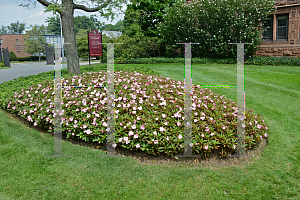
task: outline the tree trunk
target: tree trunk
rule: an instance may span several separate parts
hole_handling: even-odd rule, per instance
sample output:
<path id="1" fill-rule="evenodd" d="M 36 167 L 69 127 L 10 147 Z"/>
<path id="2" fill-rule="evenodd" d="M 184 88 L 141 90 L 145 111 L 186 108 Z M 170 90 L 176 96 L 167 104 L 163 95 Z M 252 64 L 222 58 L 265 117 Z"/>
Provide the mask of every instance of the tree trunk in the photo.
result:
<path id="1" fill-rule="evenodd" d="M 41 60 L 41 56 L 39 52 L 39 63 Z"/>
<path id="2" fill-rule="evenodd" d="M 63 6 L 61 18 L 62 22 L 62 29 L 64 37 L 64 42 L 67 43 L 71 43 L 69 44 L 65 44 L 66 50 L 67 63 L 68 73 L 77 74 L 81 74 L 79 63 L 78 51 L 77 50 L 76 37 L 74 27 L 74 17 L 73 19 L 74 11 L 74 7 L 73 0 L 62 0 L 62 4 Z"/>

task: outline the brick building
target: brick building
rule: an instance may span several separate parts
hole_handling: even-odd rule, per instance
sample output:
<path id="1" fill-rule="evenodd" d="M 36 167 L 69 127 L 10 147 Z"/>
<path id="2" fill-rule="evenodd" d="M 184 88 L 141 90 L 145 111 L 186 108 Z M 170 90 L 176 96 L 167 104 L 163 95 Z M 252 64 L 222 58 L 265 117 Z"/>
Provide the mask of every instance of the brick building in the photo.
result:
<path id="1" fill-rule="evenodd" d="M 264 40 L 263 42 L 259 47 L 259 49 L 256 53 L 256 55 L 261 56 L 284 57 L 295 57 L 300 58 L 300 52 L 299 48 L 300 42 L 300 32 L 299 28 L 300 20 L 300 0 L 287 0 L 283 1 L 275 0 L 275 6 L 277 9 L 277 11 L 268 17 L 264 24 L 264 28 L 266 28 L 262 36 Z"/>
<path id="2" fill-rule="evenodd" d="M 7 34 L 5 35 L 0 35 L 0 38 L 1 48 L 6 48 L 8 47 L 9 52 L 12 51 L 14 52 L 17 57 L 26 57 L 31 56 L 31 54 L 25 53 L 25 46 L 23 45 L 24 41 L 23 35 L 21 34 Z"/>
<path id="3" fill-rule="evenodd" d="M 21 57 L 27 57 L 31 56 L 31 54 L 25 53 L 24 39 L 24 34 L 8 34 L 4 35 L 0 35 L 0 38 L 1 48 L 5 48 L 8 47 L 9 51 L 13 51 L 18 58 Z M 43 35 L 45 38 L 46 39 L 46 43 L 60 43 L 61 41 L 61 36 L 59 35 L 45 34 L 47 35 Z M 38 56 L 38 54 L 32 54 L 32 56 Z M 64 44 L 64 37 L 62 37 L 62 41 Z"/>
<path id="4" fill-rule="evenodd" d="M 296 45 L 300 45 L 300 0 L 275 0 L 275 7 L 277 10 L 276 12 L 271 14 L 263 24 L 263 27 L 266 29 L 261 36 L 262 36 L 263 40 L 262 44 L 257 48 L 259 49 L 256 53 L 257 56 L 287 57 L 295 57 L 300 58 L 300 47 Z M 191 1 L 186 1 L 186 4 L 191 3 Z"/>

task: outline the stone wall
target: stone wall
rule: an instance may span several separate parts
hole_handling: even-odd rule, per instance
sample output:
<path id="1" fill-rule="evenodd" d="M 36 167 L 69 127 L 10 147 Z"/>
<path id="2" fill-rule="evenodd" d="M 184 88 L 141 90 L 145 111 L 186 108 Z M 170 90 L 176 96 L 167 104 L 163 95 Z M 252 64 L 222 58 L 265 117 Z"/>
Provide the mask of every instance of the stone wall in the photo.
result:
<path id="1" fill-rule="evenodd" d="M 299 31 L 300 25 L 299 27 L 300 19 L 300 5 L 295 6 L 290 6 L 285 5 L 281 6 L 283 2 L 281 0 L 279 4 L 278 2 L 277 12 L 273 14 L 273 41 L 265 41 L 258 47 L 259 49 L 256 53 L 257 56 L 261 56 L 284 57 L 300 57 L 300 53 L 299 48 L 300 42 Z M 276 15 L 287 14 L 289 15 L 288 26 L 288 39 L 282 39 L 280 40 L 276 39 Z M 299 3 L 300 4 L 300 0 Z"/>

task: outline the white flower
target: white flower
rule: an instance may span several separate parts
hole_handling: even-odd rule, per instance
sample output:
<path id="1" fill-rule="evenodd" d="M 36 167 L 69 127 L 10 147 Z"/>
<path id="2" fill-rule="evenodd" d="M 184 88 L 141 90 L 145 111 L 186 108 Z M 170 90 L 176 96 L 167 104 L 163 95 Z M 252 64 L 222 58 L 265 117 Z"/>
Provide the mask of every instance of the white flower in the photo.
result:
<path id="1" fill-rule="evenodd" d="M 115 143 L 111 145 L 113 146 L 111 147 L 116 148 L 117 144 Z"/>
<path id="2" fill-rule="evenodd" d="M 134 137 L 135 139 L 138 138 L 138 134 L 135 134 Z"/>
<path id="3" fill-rule="evenodd" d="M 157 135 L 157 132 L 155 131 L 152 133 L 155 135 Z"/>
<path id="4" fill-rule="evenodd" d="M 179 135 L 178 138 L 181 139 L 182 139 L 182 135 Z"/>
<path id="5" fill-rule="evenodd" d="M 138 144 L 137 143 L 136 148 L 140 148 L 140 144 Z"/>
<path id="6" fill-rule="evenodd" d="M 164 114 L 162 114 L 162 117 L 165 118 L 167 116 Z"/>
<path id="7" fill-rule="evenodd" d="M 162 127 L 160 127 L 160 131 L 162 132 L 166 130 Z"/>
<path id="8" fill-rule="evenodd" d="M 134 134 L 131 130 L 129 133 L 129 136 L 135 135 Z"/>
<path id="9" fill-rule="evenodd" d="M 128 141 L 128 137 L 124 137 L 124 141 Z"/>
<path id="10" fill-rule="evenodd" d="M 136 125 L 134 124 L 132 127 L 132 129 L 136 129 Z"/>
<path id="11" fill-rule="evenodd" d="M 122 142 L 123 138 L 119 138 L 119 142 Z"/>

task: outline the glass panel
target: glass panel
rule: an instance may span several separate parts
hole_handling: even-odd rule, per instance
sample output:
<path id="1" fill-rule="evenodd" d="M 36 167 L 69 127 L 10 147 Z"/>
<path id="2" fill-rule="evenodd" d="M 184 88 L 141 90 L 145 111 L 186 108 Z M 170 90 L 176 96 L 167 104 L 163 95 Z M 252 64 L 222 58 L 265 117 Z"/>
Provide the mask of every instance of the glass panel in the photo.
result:
<path id="1" fill-rule="evenodd" d="M 273 22 L 272 17 L 268 17 L 263 23 L 263 27 L 265 31 L 263 33 L 263 38 L 266 39 L 272 39 L 273 33 L 273 27 L 272 29 Z"/>
<path id="2" fill-rule="evenodd" d="M 277 38 L 287 38 L 288 26 L 288 16 L 278 16 L 277 21 Z"/>
<path id="3" fill-rule="evenodd" d="M 278 37 L 281 37 L 279 38 L 283 37 L 287 37 L 286 30 L 286 28 L 284 27 L 282 28 L 278 28 Z"/>

